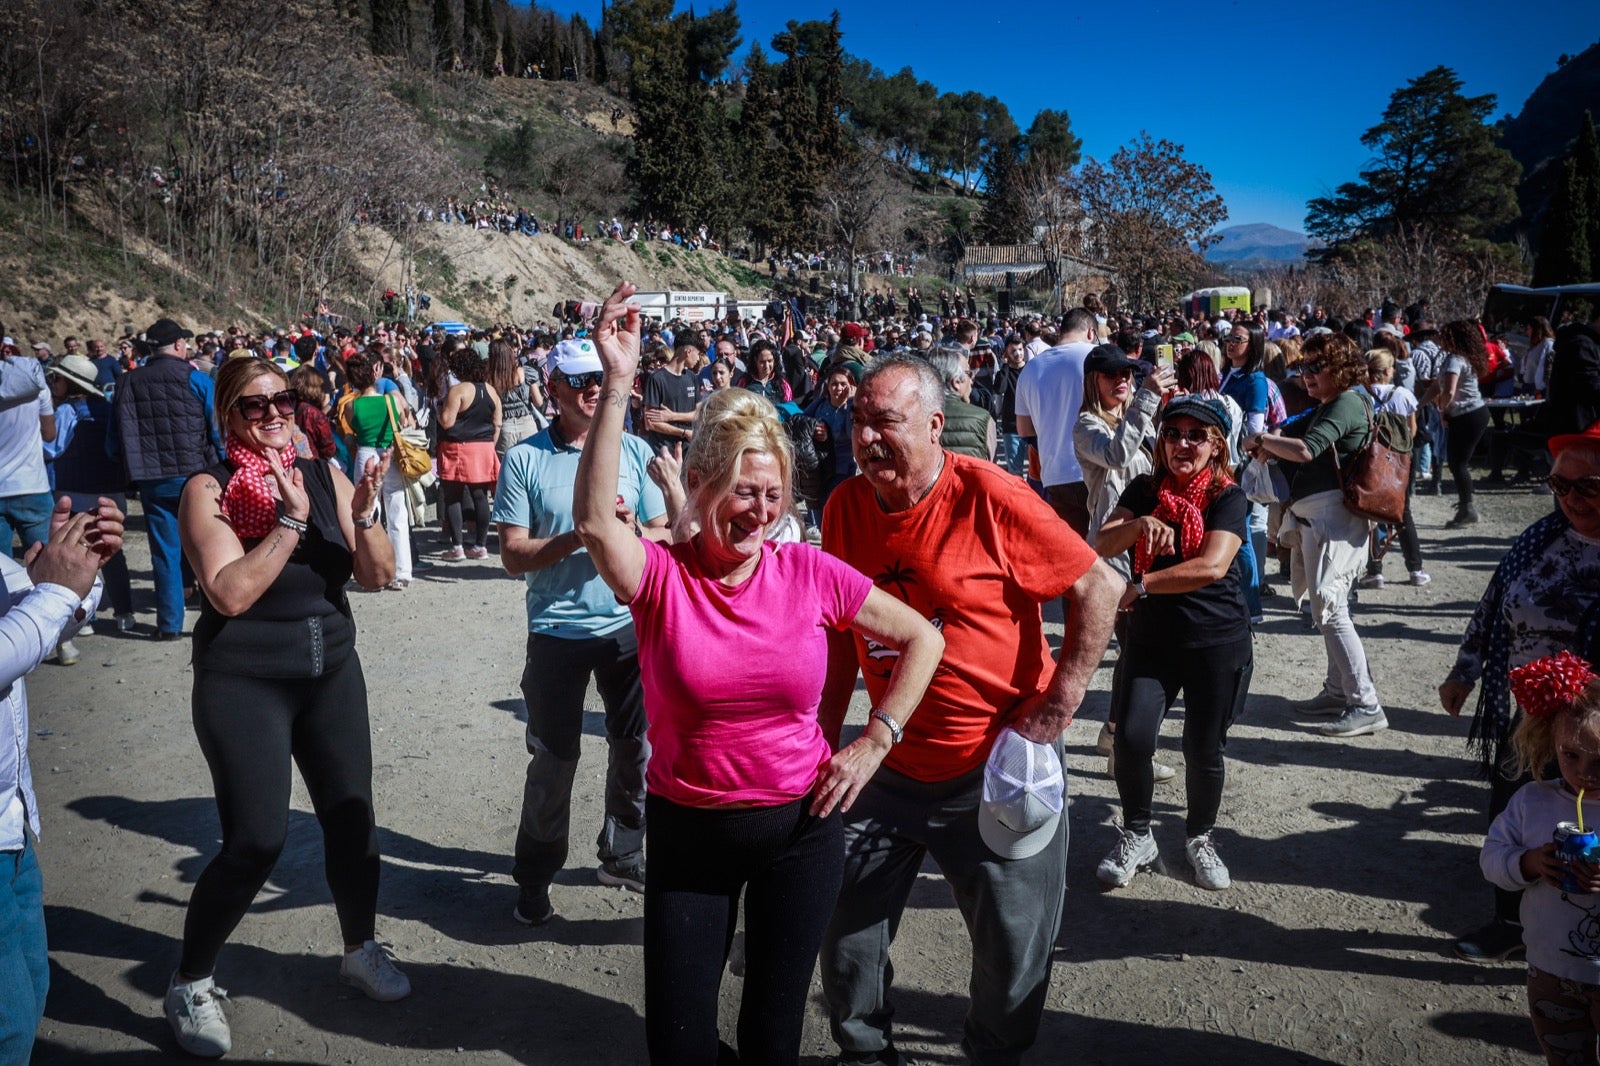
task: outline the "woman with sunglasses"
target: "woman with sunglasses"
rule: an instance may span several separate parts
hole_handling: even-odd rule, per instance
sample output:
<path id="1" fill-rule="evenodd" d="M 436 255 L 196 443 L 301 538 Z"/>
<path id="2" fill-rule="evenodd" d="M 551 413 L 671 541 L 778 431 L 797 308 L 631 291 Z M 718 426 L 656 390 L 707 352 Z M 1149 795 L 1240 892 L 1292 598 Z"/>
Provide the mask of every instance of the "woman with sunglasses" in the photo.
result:
<path id="1" fill-rule="evenodd" d="M 1507 776 L 1509 740 L 1520 720 L 1520 710 L 1509 696 L 1510 671 L 1536 659 L 1566 651 L 1600 664 L 1600 422 L 1580 433 L 1553 436 L 1548 443 L 1554 462 L 1547 483 L 1556 497 L 1557 511 L 1530 525 L 1514 542 L 1495 570 L 1462 639 L 1455 665 L 1439 688 L 1440 703 L 1450 715 L 1460 715 L 1475 687 L 1479 689 L 1468 745 L 1490 782 L 1487 826 L 1528 778 Z M 1520 893 L 1496 889 L 1494 920 L 1454 945 L 1457 956 L 1475 962 L 1500 961 L 1523 949 L 1519 919 Z"/>
<path id="2" fill-rule="evenodd" d="M 1129 582 L 1119 608 L 1127 614 L 1117 682 L 1113 686 L 1115 777 L 1124 815 L 1117 842 L 1096 871 L 1100 880 L 1117 888 L 1130 884 L 1139 870 L 1158 862 L 1158 848 L 1150 829 L 1154 780 L 1150 767 L 1162 721 L 1181 691 L 1185 702 L 1183 742 L 1187 807 L 1186 853 L 1198 887 L 1222 891 L 1231 879 L 1211 840 L 1225 780 L 1224 750 L 1228 728 L 1242 709 L 1254 667 L 1250 621 L 1241 591 L 1245 578 L 1241 546 L 1247 533 L 1248 501 L 1231 476 L 1228 414 L 1217 399 L 1181 396 L 1170 401 L 1162 413 L 1152 472 L 1132 480 L 1099 530 L 1095 549 L 1107 560 L 1132 552 Z"/>
<path id="3" fill-rule="evenodd" d="M 1088 545 L 1096 546 L 1101 525 L 1116 507 L 1127 484 L 1150 471 L 1152 462 L 1144 447 L 1151 435 L 1162 396 L 1176 383 L 1172 368 L 1159 364 L 1136 390 L 1135 377 L 1139 365 L 1114 344 L 1103 344 L 1090 351 L 1084 361 L 1084 401 L 1074 428 L 1073 445 L 1084 474 L 1089 510 Z M 1108 757 L 1107 774 L 1115 774 L 1114 740 L 1116 729 L 1114 718 L 1109 718 L 1097 739 L 1097 750 Z M 1124 579 L 1131 578 L 1130 562 L 1124 552 L 1106 560 Z M 1163 783 L 1176 775 L 1172 767 L 1158 762 L 1153 764 L 1154 781 Z M 1116 636 L 1119 644 L 1126 639 L 1126 616 L 1118 615 Z M 1120 655 L 1113 679 L 1114 691 L 1123 682 L 1123 659 Z"/>
<path id="4" fill-rule="evenodd" d="M 187 481 L 179 507 L 180 540 L 199 582 L 201 615 L 194 632 L 193 722 L 213 779 L 222 831 L 222 849 L 198 877 L 185 918 L 181 957 L 165 996 L 166 1015 L 183 1050 L 211 1058 L 227 1053 L 232 1040 L 213 975 L 219 952 L 273 869 L 286 838 L 293 763 L 298 764 L 323 832 L 326 873 L 345 948 L 339 976 L 375 1000 L 390 1001 L 409 995 L 410 984 L 374 937 L 379 859 L 371 792 L 371 750 L 366 689 L 345 587 L 352 576 L 365 589 L 381 589 L 393 576 L 393 552 L 375 513 L 388 458 L 372 458 L 355 486 L 328 462 L 295 458 L 293 438 L 296 397 L 279 369 L 265 360 L 238 357 L 225 363 L 216 382 L 216 414 L 225 434 L 225 461 Z"/>
<path id="5" fill-rule="evenodd" d="M 1300 369 L 1308 394 L 1319 404 L 1311 413 L 1278 429 L 1255 434 L 1242 443 L 1246 451 L 1263 459 L 1274 458 L 1292 466 L 1289 484 L 1290 498 L 1278 540 L 1291 546 L 1291 575 L 1296 601 L 1309 592 L 1314 622 L 1323 636 L 1328 666 L 1321 692 L 1293 705 L 1298 714 L 1339 717 L 1318 730 L 1328 736 L 1353 737 L 1377 732 L 1389 727 L 1349 611 L 1349 592 L 1366 563 L 1369 523 L 1344 507 L 1339 471 L 1367 441 L 1371 430 L 1371 405 L 1356 388 L 1367 380 L 1367 364 L 1354 339 L 1342 334 L 1316 334 L 1305 343 Z"/>

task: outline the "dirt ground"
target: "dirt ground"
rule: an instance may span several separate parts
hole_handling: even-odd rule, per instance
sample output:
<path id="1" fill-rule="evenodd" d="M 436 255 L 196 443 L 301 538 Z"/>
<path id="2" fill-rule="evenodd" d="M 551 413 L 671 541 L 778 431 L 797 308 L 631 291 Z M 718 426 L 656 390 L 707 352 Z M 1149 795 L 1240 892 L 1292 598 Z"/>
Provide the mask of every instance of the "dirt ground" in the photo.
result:
<path id="1" fill-rule="evenodd" d="M 1068 735 L 1072 838 L 1066 920 L 1034 1063 L 1476 1063 L 1533 1061 L 1518 964 L 1473 967 L 1448 955 L 1451 939 L 1486 920 L 1492 897 L 1475 864 L 1487 793 L 1464 753 L 1466 722 L 1442 714 L 1434 693 L 1490 572 L 1517 531 L 1550 508 L 1550 499 L 1504 488 L 1479 497 L 1486 521 L 1469 532 L 1444 531 L 1451 501 L 1421 496 L 1415 508 L 1433 584 L 1362 593 L 1356 616 L 1392 726 L 1387 733 L 1351 740 L 1326 739 L 1290 714 L 1286 700 L 1314 692 L 1323 672 L 1322 642 L 1276 597 L 1257 631 L 1254 691 L 1228 746 L 1230 774 L 1217 839 L 1235 886 L 1219 894 L 1195 888 L 1182 861 L 1182 789 L 1158 786 L 1156 833 L 1171 870 L 1106 892 L 1093 870 L 1111 844 L 1116 792 L 1092 746 L 1108 700 L 1106 667 Z M 379 936 L 392 942 L 416 990 L 403 1004 L 373 1004 L 337 983 L 338 932 L 322 873 L 319 834 L 297 781 L 288 846 L 269 884 L 223 954 L 217 978 L 230 992 L 235 1062 L 512 1062 L 532 1064 L 643 1062 L 641 896 L 598 885 L 588 844 L 598 831 L 604 762 L 599 713 L 588 714 L 572 824 L 575 849 L 552 894 L 559 918 L 531 932 L 513 922 L 509 868 L 525 760 L 519 679 L 525 634 L 522 590 L 490 560 L 436 565 L 404 592 L 353 596 L 371 697 L 376 791 L 384 859 Z M 160 1008 L 193 881 L 219 844 L 210 780 L 189 723 L 188 643 L 154 643 L 146 543 L 136 517 L 129 541 L 141 611 L 138 636 L 84 636 L 77 667 L 42 666 L 30 683 L 53 981 L 36 1062 L 139 1061 L 177 1053 Z M 919 1063 L 957 1063 L 969 960 L 966 937 L 948 890 L 931 864 L 915 890 L 895 947 L 897 1030 L 901 1046 Z M 808 1064 L 833 1051 L 819 990 L 805 1024 Z M 1161 759 L 1181 768 L 1180 709 L 1165 727 Z M 723 1028 L 730 1033 L 742 981 L 730 973 L 723 986 Z"/>

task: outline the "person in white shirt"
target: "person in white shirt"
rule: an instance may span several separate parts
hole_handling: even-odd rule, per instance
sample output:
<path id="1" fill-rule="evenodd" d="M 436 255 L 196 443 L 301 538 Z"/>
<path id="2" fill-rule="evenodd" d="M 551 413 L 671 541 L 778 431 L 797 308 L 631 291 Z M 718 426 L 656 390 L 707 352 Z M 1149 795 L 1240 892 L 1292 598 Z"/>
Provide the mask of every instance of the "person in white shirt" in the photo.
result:
<path id="1" fill-rule="evenodd" d="M 24 551 L 48 537 L 48 524 L 53 506 L 43 452 L 44 443 L 56 439 L 55 408 L 40 361 L 18 355 L 13 342 L 5 344 L 0 362 L 0 553 L 11 555 L 14 535 L 19 538 Z"/>
<path id="2" fill-rule="evenodd" d="M 1080 537 L 1087 538 L 1090 521 L 1088 494 L 1082 469 L 1076 458 L 1072 435 L 1082 405 L 1085 357 L 1096 346 L 1097 322 L 1093 313 L 1085 308 L 1075 308 L 1065 315 L 1059 343 L 1030 361 L 1018 378 L 1016 389 L 1017 432 L 1038 452 L 1042 482 L 1051 505 Z"/>
<path id="3" fill-rule="evenodd" d="M 0 931 L 0 1063 L 27 1063 L 42 1015 L 49 983 L 41 873 L 29 838 L 38 839 L 40 826 L 27 749 L 30 729 L 25 678 L 94 611 L 99 595 L 98 569 L 121 547 L 123 515 L 108 499 L 100 498 L 98 509 L 72 515 L 68 498 L 62 497 L 50 514 L 50 539 L 28 552 L 23 563 L 0 555 Z"/>

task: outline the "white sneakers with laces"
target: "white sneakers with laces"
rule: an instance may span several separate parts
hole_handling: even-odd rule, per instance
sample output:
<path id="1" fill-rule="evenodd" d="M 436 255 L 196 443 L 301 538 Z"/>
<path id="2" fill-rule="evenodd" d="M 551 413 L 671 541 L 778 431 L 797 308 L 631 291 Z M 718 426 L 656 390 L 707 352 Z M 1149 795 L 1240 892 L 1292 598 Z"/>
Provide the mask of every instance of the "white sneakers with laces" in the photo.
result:
<path id="1" fill-rule="evenodd" d="M 1140 869 L 1154 865 L 1159 859 L 1159 851 L 1152 835 L 1148 830 L 1140 834 L 1118 828 L 1119 838 L 1111 852 L 1102 860 L 1097 870 L 1097 877 L 1103 882 L 1114 887 L 1124 887 L 1132 882 Z"/>
<path id="2" fill-rule="evenodd" d="M 345 954 L 340 967 L 340 981 L 357 988 L 370 998 L 380 1002 L 393 1002 L 409 996 L 411 992 L 410 982 L 395 964 L 394 955 L 389 947 L 368 939 L 360 949 Z"/>
<path id="3" fill-rule="evenodd" d="M 1187 839 L 1186 854 L 1193 870 L 1196 885 L 1204 889 L 1215 891 L 1227 889 L 1232 882 L 1227 868 L 1218 855 L 1211 838 L 1211 832 Z"/>
<path id="4" fill-rule="evenodd" d="M 164 1006 L 166 1015 L 179 1045 L 185 1051 L 198 1057 L 215 1058 L 225 1055 L 231 1048 L 231 1031 L 220 1002 L 228 997 L 226 991 L 215 985 L 213 978 L 207 977 L 188 983 L 178 983 L 174 973 L 165 996 Z"/>

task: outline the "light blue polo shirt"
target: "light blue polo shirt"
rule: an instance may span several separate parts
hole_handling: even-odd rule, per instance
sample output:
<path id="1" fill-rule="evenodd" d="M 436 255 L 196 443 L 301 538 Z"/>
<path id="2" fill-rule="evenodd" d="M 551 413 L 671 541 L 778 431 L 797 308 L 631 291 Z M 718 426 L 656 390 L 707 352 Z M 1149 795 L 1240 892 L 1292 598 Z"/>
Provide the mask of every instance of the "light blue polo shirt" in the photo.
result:
<path id="1" fill-rule="evenodd" d="M 508 449 L 501 466 L 492 520 L 527 528 L 531 537 L 543 539 L 574 530 L 573 493 L 581 450 L 557 443 L 550 427 Z M 566 639 L 605 636 L 631 624 L 631 616 L 600 577 L 586 549 L 579 549 L 550 567 L 525 574 L 526 604 L 530 632 Z M 645 471 L 652 454 L 641 437 L 624 435 L 617 492 L 643 523 L 665 514 L 664 496 Z"/>

